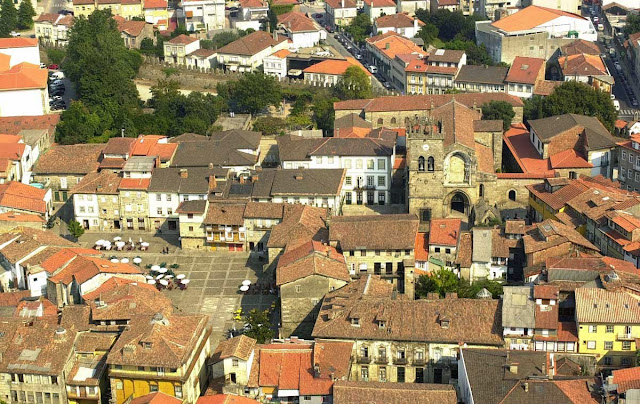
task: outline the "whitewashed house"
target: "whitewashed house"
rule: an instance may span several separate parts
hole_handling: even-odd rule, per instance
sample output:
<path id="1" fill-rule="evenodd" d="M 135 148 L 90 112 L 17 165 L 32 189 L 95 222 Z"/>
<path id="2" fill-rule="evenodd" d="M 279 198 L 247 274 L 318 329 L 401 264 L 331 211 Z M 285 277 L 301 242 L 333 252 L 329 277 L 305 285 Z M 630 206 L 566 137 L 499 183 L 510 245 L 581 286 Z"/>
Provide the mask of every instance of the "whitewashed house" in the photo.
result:
<path id="1" fill-rule="evenodd" d="M 0 38 L 0 53 L 11 57 L 9 68 L 24 62 L 40 66 L 39 65 L 41 61 L 40 56 L 39 44 L 38 39 L 21 37 L 16 37 L 12 38 Z"/>
<path id="2" fill-rule="evenodd" d="M 325 0 L 325 6 L 326 24 L 335 29 L 337 26 L 347 26 L 357 16 L 358 8 L 356 3 L 352 0 Z"/>
<path id="3" fill-rule="evenodd" d="M 177 9 L 178 13 L 178 19 L 184 21 L 185 26 L 188 31 L 211 30 L 225 28 L 225 0 L 182 0 L 180 3 L 182 7 Z"/>
<path id="4" fill-rule="evenodd" d="M 287 56 L 292 53 L 286 49 L 282 49 L 270 55 L 264 59 L 263 66 L 264 74 L 277 77 L 280 79 L 287 77 Z"/>
<path id="5" fill-rule="evenodd" d="M 318 45 L 321 40 L 325 40 L 327 32 L 316 22 L 302 13 L 297 11 L 292 11 L 278 16 L 278 27 L 283 30 L 286 35 L 291 41 L 290 49 L 308 48 Z"/>
<path id="6" fill-rule="evenodd" d="M 484 279 L 495 280 L 502 280 L 506 275 L 509 256 L 509 250 L 508 245 L 505 249 L 505 239 L 500 236 L 500 230 L 491 228 L 479 228 L 477 227 L 472 229 L 473 238 L 472 259 L 472 263 L 469 277 L 471 282 Z"/>
<path id="7" fill-rule="evenodd" d="M 277 33 L 271 35 L 263 31 L 256 31 L 224 46 L 217 51 L 218 64 L 231 71 L 244 72 L 249 72 L 253 71 L 263 64 L 265 58 L 270 55 L 280 50 L 289 48 L 287 38 L 283 37 L 279 37 Z"/>
<path id="8" fill-rule="evenodd" d="M 164 61 L 171 64 L 186 64 L 186 56 L 199 49 L 200 49 L 200 43 L 199 39 L 182 34 L 164 43 Z"/>
<path id="9" fill-rule="evenodd" d="M 392 15 L 396 13 L 397 4 L 392 0 L 364 0 L 364 11 L 369 17 L 371 22 L 373 23 L 375 19 L 383 15 Z"/>
<path id="10" fill-rule="evenodd" d="M 309 169 L 334 169 L 339 168 L 346 169 L 342 191 L 345 204 L 377 204 L 384 205 L 390 203 L 391 172 L 395 158 L 395 145 L 394 141 L 372 138 L 301 138 L 292 136 L 278 138 L 278 143 L 281 166 L 286 169 L 302 168 Z"/>
<path id="11" fill-rule="evenodd" d="M 418 32 L 425 24 L 416 17 L 411 17 L 403 13 L 396 13 L 398 14 L 386 15 L 379 17 L 374 21 L 373 30 L 374 35 L 384 34 L 385 33 L 391 31 L 395 32 L 409 39 L 414 38 Z"/>
<path id="12" fill-rule="evenodd" d="M 430 10 L 430 4 L 429 0 L 398 0 L 397 5 L 397 13 L 406 13 L 411 16 L 414 16 L 417 10 L 421 9 L 426 10 Z"/>
<path id="13" fill-rule="evenodd" d="M 210 362 L 210 373 L 213 379 L 224 378 L 225 385 L 236 385 L 244 388 L 248 383 L 251 370 L 255 360 L 255 350 L 256 340 L 244 335 L 242 335 L 220 342 L 213 354 Z"/>

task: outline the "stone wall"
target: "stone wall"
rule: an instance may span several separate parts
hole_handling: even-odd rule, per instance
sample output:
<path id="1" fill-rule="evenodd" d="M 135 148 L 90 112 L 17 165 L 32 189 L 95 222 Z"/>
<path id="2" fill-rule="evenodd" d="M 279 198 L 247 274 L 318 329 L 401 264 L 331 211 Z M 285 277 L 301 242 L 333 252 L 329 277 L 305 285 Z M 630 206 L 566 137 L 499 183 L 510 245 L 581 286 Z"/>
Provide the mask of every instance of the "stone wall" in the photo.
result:
<path id="1" fill-rule="evenodd" d="M 523 207 L 528 205 L 529 196 L 529 192 L 526 186 L 529 185 L 543 183 L 545 178 L 532 178 L 522 174 L 517 177 L 513 174 L 506 173 L 502 174 L 500 172 L 497 176 L 497 180 L 492 190 L 491 190 L 493 201 L 499 205 L 512 202 L 515 202 L 522 205 Z M 514 201 L 509 198 L 509 191 L 515 191 L 516 197 Z"/>

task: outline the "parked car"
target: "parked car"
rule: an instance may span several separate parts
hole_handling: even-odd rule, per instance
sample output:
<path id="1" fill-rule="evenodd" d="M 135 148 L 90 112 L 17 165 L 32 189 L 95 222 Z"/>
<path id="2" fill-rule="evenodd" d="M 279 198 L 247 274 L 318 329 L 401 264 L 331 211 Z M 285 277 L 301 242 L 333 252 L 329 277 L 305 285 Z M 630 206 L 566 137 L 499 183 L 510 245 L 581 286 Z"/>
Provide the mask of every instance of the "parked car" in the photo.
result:
<path id="1" fill-rule="evenodd" d="M 334 31 L 332 27 L 328 25 L 325 28 L 328 33 L 333 33 Z"/>
<path id="2" fill-rule="evenodd" d="M 614 100 L 612 101 L 613 103 L 614 107 L 616 111 L 620 111 L 620 104 L 618 100 Z"/>
<path id="3" fill-rule="evenodd" d="M 616 61 L 614 64 L 615 67 L 618 72 L 621 72 L 622 70 L 622 68 L 619 62 Z"/>
<path id="4" fill-rule="evenodd" d="M 49 93 L 50 96 L 60 96 L 64 95 L 64 89 L 53 89 L 55 90 L 50 90 Z"/>
<path id="5" fill-rule="evenodd" d="M 355 54 L 355 58 L 358 60 L 362 60 L 362 55 L 360 53 L 356 53 L 358 54 Z"/>
<path id="6" fill-rule="evenodd" d="M 54 101 L 62 100 L 62 97 L 60 96 L 53 96 L 49 98 L 50 103 L 56 102 Z"/>
<path id="7" fill-rule="evenodd" d="M 631 103 L 633 107 L 638 107 L 638 105 L 639 105 L 637 100 L 635 99 L 636 98 L 632 99 Z"/>
<path id="8" fill-rule="evenodd" d="M 56 70 L 59 69 L 59 65 L 57 64 L 50 64 L 48 67 L 48 69 L 52 70 Z"/>
<path id="9" fill-rule="evenodd" d="M 55 104 L 50 106 L 50 109 L 54 111 L 59 110 L 64 110 L 66 107 L 67 106 L 63 103 L 59 104 Z"/>
<path id="10" fill-rule="evenodd" d="M 63 80 L 57 79 L 53 79 L 49 85 L 52 86 L 56 86 L 65 84 L 61 81 Z"/>
<path id="11" fill-rule="evenodd" d="M 64 73 L 61 71 L 57 71 L 52 74 L 51 77 L 57 80 L 61 80 L 65 78 Z"/>
<path id="12" fill-rule="evenodd" d="M 40 68 L 46 68 L 47 67 L 46 64 L 42 63 L 40 63 Z"/>
<path id="13" fill-rule="evenodd" d="M 386 89 L 391 90 L 393 88 L 391 84 L 387 82 L 386 81 L 383 85 Z"/>
<path id="14" fill-rule="evenodd" d="M 10 36 L 15 37 L 19 37 L 22 35 L 18 32 L 12 31 L 10 32 Z"/>

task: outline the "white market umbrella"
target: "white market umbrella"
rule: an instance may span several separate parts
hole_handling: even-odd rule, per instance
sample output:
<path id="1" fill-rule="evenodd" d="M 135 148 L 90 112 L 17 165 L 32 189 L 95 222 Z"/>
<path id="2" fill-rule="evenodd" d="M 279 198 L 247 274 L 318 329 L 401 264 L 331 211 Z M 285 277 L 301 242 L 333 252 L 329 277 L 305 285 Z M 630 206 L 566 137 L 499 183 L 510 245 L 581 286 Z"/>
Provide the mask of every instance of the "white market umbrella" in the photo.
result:
<path id="1" fill-rule="evenodd" d="M 141 246 L 145 247 L 149 247 L 149 243 L 147 242 L 141 242 Z"/>
<path id="2" fill-rule="evenodd" d="M 129 263 L 129 259 L 128 258 L 124 258 L 119 262 L 124 263 Z"/>
<path id="3" fill-rule="evenodd" d="M 155 277 L 157 278 L 154 279 L 158 280 L 164 277 L 164 276 L 165 275 L 161 274 Z"/>
<path id="4" fill-rule="evenodd" d="M 101 246 L 105 244 L 105 240 L 100 239 L 96 241 L 95 244 L 96 245 Z"/>
<path id="5" fill-rule="evenodd" d="M 154 265 L 151 267 L 151 271 L 156 272 L 158 272 L 160 268 L 160 266 L 158 265 Z"/>
<path id="6" fill-rule="evenodd" d="M 158 271 L 159 273 L 163 274 L 169 271 L 168 270 L 167 268 L 160 268 Z"/>
<path id="7" fill-rule="evenodd" d="M 182 279 L 180 282 L 185 285 L 189 283 L 191 281 L 188 279 Z"/>
<path id="8" fill-rule="evenodd" d="M 176 276 L 176 280 L 177 279 L 181 280 L 185 278 L 185 275 L 184 274 L 180 274 Z"/>
<path id="9" fill-rule="evenodd" d="M 140 264 L 142 261 L 143 260 L 139 257 L 135 257 L 134 259 L 133 257 L 133 262 L 136 264 Z"/>
<path id="10" fill-rule="evenodd" d="M 117 263 L 121 262 L 117 259 L 116 258 L 109 260 L 113 263 Z"/>
<path id="11" fill-rule="evenodd" d="M 249 290 L 249 286 L 248 285 L 244 285 L 240 287 L 240 291 L 245 292 Z"/>
<path id="12" fill-rule="evenodd" d="M 151 275 L 147 275 L 144 277 L 148 280 L 150 280 L 154 279 Z"/>
<path id="13" fill-rule="evenodd" d="M 161 279 L 159 282 L 160 284 L 164 286 L 168 286 L 168 281 L 164 279 Z"/>
<path id="14" fill-rule="evenodd" d="M 155 284 L 156 284 L 156 280 L 152 279 L 151 280 L 147 280 L 147 283 L 152 285 Z"/>
<path id="15" fill-rule="evenodd" d="M 249 286 L 251 283 L 251 281 L 249 280 L 244 280 L 242 283 L 243 286 Z"/>
<path id="16" fill-rule="evenodd" d="M 121 241 L 122 239 L 121 237 L 117 236 L 112 239 L 117 242 L 117 241 Z"/>

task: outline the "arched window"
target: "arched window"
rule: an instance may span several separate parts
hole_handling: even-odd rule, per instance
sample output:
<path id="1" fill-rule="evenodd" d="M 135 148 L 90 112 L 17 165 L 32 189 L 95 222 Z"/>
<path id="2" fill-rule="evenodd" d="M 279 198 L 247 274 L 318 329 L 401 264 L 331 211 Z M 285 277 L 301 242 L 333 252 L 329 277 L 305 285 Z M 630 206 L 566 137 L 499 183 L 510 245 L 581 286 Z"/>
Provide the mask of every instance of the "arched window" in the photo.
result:
<path id="1" fill-rule="evenodd" d="M 418 160 L 418 171 L 425 171 L 425 161 L 424 157 L 420 156 Z"/>
<path id="2" fill-rule="evenodd" d="M 484 186 L 485 185 L 481 184 L 479 186 L 479 197 L 482 198 L 484 197 Z"/>
<path id="3" fill-rule="evenodd" d="M 383 118 L 379 118 L 377 121 L 377 124 L 382 125 L 383 123 Z"/>
<path id="4" fill-rule="evenodd" d="M 393 117 L 390 122 L 391 124 L 395 125 L 396 123 L 396 119 L 397 118 Z"/>
<path id="5" fill-rule="evenodd" d="M 429 172 L 433 172 L 435 168 L 434 159 L 431 155 L 428 159 L 427 163 L 427 167 Z"/>
<path id="6" fill-rule="evenodd" d="M 404 121 L 405 125 L 405 126 L 410 124 L 410 120 L 409 117 L 405 117 Z"/>
<path id="7" fill-rule="evenodd" d="M 514 190 L 510 190 L 508 193 L 508 198 L 513 201 L 516 201 L 516 191 Z"/>

